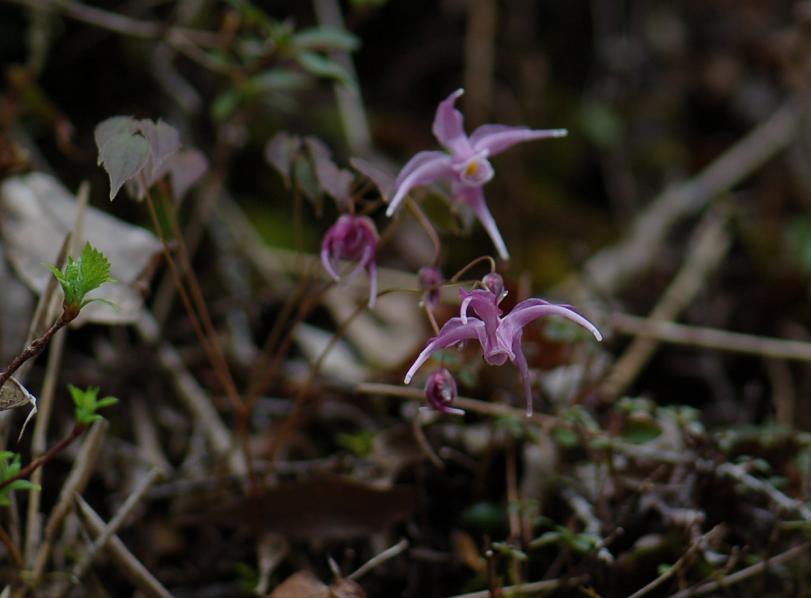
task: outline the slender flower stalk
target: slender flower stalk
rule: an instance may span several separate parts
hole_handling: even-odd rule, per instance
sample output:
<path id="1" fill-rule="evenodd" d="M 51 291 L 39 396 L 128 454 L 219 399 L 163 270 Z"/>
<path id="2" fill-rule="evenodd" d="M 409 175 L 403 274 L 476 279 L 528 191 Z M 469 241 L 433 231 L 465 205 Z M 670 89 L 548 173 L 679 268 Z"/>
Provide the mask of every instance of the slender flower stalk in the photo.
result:
<path id="1" fill-rule="evenodd" d="M 509 260 L 509 254 L 496 224 L 486 204 L 482 187 L 496 174 L 488 159 L 519 143 L 537 139 L 564 137 L 568 132 L 564 129 L 534 130 L 526 127 L 488 124 L 477 127 L 469 137 L 464 131 L 462 114 L 453 107 L 456 101 L 464 92 L 460 88 L 451 94 L 438 106 L 432 130 L 438 141 L 448 151 L 423 151 L 416 154 L 404 167 L 395 181 L 395 192 L 385 214 L 392 216 L 409 192 L 416 187 L 430 184 L 443 179 L 450 179 L 453 199 L 470 207 L 490 237 L 502 259 Z"/>
<path id="2" fill-rule="evenodd" d="M 326 233 L 322 241 L 321 260 L 324 268 L 336 282 L 342 279 L 338 272 L 340 260 L 347 260 L 358 263 L 343 279 L 350 280 L 362 269 L 366 270 L 370 284 L 369 307 L 374 308 L 377 292 L 376 251 L 378 235 L 374 222 L 366 216 L 342 215 Z"/>
<path id="3" fill-rule="evenodd" d="M 523 328 L 536 319 L 548 316 L 558 316 L 568 319 L 589 331 L 599 342 L 603 336 L 592 323 L 569 307 L 550 303 L 542 299 L 532 298 L 518 303 L 509 314 L 503 317 L 499 304 L 506 294 L 501 276 L 490 272 L 483 281 L 484 288 L 471 291 L 459 290 L 462 300 L 460 316 L 449 319 L 440 330 L 438 335 L 431 339 L 407 372 L 404 380 L 407 385 L 419 368 L 437 351 L 470 340 L 478 341 L 482 349 L 484 359 L 488 364 L 499 366 L 511 360 L 518 368 L 522 378 L 526 400 L 526 412 L 528 416 L 532 415 L 532 395 L 528 363 L 521 347 Z"/>

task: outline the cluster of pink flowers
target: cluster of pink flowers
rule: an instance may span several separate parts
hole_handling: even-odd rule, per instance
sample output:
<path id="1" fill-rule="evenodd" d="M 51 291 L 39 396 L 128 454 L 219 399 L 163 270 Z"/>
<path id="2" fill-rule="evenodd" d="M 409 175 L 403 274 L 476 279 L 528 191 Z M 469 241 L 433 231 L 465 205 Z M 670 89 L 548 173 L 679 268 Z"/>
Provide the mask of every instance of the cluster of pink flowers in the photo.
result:
<path id="1" fill-rule="evenodd" d="M 509 260 L 509 253 L 485 201 L 483 187 L 496 174 L 488 159 L 519 143 L 537 139 L 561 137 L 567 134 L 565 129 L 535 130 L 526 127 L 491 124 L 480 126 L 469 137 L 464 131 L 462 114 L 455 108 L 455 101 L 464 93 L 460 88 L 439 104 L 433 124 L 433 134 L 446 151 L 421 151 L 408 161 L 395 180 L 393 192 L 386 214 L 392 216 L 413 188 L 445 180 L 450 181 L 453 201 L 469 206 L 485 229 L 502 259 Z M 477 341 L 487 364 L 498 366 L 510 361 L 517 366 L 522 379 L 528 416 L 532 414 L 532 396 L 529 367 L 521 345 L 523 328 L 538 318 L 556 316 L 567 319 L 584 328 L 599 341 L 603 337 L 594 325 L 570 307 L 532 298 L 520 302 L 505 316 L 499 306 L 506 293 L 500 274 L 490 273 L 482 279 L 481 288 L 468 291 L 460 289 L 461 307 L 459 316 L 450 318 L 428 343 L 408 370 L 404 380 L 407 385 L 416 372 L 437 351 L 469 341 Z M 377 249 L 378 235 L 373 221 L 366 216 L 344 215 L 327 231 L 322 244 L 321 259 L 326 270 L 337 282 L 339 261 L 348 260 L 357 264 L 346 278 L 352 278 L 362 269 L 366 269 L 370 283 L 369 307 L 374 307 L 377 290 L 375 257 Z M 425 392 L 429 404 L 439 412 L 459 414 L 464 412 L 450 406 L 457 394 L 457 384 L 448 369 L 442 368 L 432 372 L 426 381 Z M 443 279 L 437 267 L 425 267 L 420 272 L 420 283 L 424 290 L 423 300 L 429 308 L 435 307 L 439 300 L 438 289 Z"/>

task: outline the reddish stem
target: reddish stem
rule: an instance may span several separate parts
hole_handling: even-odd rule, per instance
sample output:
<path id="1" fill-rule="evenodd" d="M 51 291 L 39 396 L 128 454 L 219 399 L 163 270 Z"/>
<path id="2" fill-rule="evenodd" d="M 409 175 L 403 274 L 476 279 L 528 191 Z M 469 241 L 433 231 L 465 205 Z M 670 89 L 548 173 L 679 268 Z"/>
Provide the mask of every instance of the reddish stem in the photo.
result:
<path id="1" fill-rule="evenodd" d="M 74 427 L 69 435 L 52 447 L 46 452 L 32 461 L 16 475 L 6 480 L 0 482 L 0 491 L 16 481 L 28 477 L 36 470 L 50 461 L 70 445 L 73 441 L 84 433 L 87 427 L 77 423 Z"/>

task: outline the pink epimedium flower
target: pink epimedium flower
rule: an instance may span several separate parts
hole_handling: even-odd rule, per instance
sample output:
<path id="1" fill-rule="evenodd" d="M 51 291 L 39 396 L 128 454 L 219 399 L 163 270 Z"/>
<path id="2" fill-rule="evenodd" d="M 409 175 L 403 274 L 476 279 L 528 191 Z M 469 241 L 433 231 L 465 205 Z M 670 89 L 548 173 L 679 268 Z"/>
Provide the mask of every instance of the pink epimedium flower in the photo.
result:
<path id="1" fill-rule="evenodd" d="M 438 141 L 447 151 L 423 151 L 416 154 L 404 167 L 396 179 L 394 194 L 386 212 L 391 217 L 407 195 L 413 188 L 433 183 L 442 179 L 450 179 L 454 199 L 469 206 L 489 235 L 502 259 L 509 259 L 509 253 L 485 201 L 482 186 L 494 177 L 494 170 L 488 159 L 519 143 L 536 139 L 561 137 L 567 134 L 566 129 L 534 130 L 526 127 L 489 124 L 479 126 L 469 137 L 464 131 L 462 114 L 454 108 L 455 101 L 464 93 L 460 88 L 451 94 L 438 106 L 432 130 Z"/>
<path id="2" fill-rule="evenodd" d="M 362 268 L 366 270 L 370 283 L 369 307 L 374 308 L 377 293 L 376 250 L 378 235 L 374 222 L 366 216 L 342 215 L 330 229 L 326 232 L 322 242 L 321 259 L 324 268 L 336 282 L 342 279 L 338 272 L 340 260 L 346 260 L 356 262 L 356 266 L 345 276 L 346 281 L 352 279 Z"/>
<path id="3" fill-rule="evenodd" d="M 589 331 L 599 342 L 603 336 L 592 323 L 567 306 L 553 304 L 541 299 L 531 298 L 517 304 L 505 317 L 498 305 L 506 294 L 500 276 L 493 273 L 485 277 L 486 290 L 479 289 L 471 291 L 460 290 L 462 301 L 459 317 L 450 318 L 440 330 L 438 335 L 431 338 L 404 377 L 407 385 L 419 368 L 437 351 L 470 340 L 478 341 L 482 349 L 484 359 L 488 364 L 499 366 L 511 360 L 518 368 L 522 378 L 527 405 L 527 416 L 532 415 L 532 396 L 528 364 L 521 347 L 523 328 L 536 319 L 548 316 L 558 316 L 568 319 Z"/>

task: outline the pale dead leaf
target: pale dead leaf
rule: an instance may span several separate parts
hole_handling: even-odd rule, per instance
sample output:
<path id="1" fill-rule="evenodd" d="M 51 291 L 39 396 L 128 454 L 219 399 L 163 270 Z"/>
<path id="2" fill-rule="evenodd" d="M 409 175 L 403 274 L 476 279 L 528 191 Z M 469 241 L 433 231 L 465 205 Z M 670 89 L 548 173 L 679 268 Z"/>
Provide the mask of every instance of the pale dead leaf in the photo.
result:
<path id="1" fill-rule="evenodd" d="M 36 398 L 17 380 L 12 376 L 0 389 L 0 411 L 4 411 L 17 408 L 25 405 L 30 404 L 32 408 L 24 423 L 20 432 L 18 440 L 22 435 L 29 421 L 37 412 Z"/>
<path id="2" fill-rule="evenodd" d="M 9 260 L 18 276 L 33 290 L 39 294 L 44 290 L 51 275 L 44 264 L 52 262 L 59 251 L 63 238 L 74 226 L 77 203 L 74 197 L 55 178 L 43 173 L 33 173 L 5 180 L 0 188 L 0 222 Z M 99 302 L 92 303 L 83 310 L 74 324 L 90 322 L 113 324 L 131 323 L 137 319 L 143 300 L 134 283 L 162 248 L 159 240 L 148 231 L 120 220 L 99 210 L 89 207 L 84 225 L 85 239 L 79 240 L 81 245 L 87 240 L 107 256 L 112 266 L 112 275 L 118 282 L 103 285 L 92 295 L 114 303 L 116 309 Z"/>
<path id="3" fill-rule="evenodd" d="M 329 587 L 318 579 L 312 573 L 305 571 L 299 571 L 288 578 L 273 590 L 269 598 L 329 598 L 330 594 Z"/>

